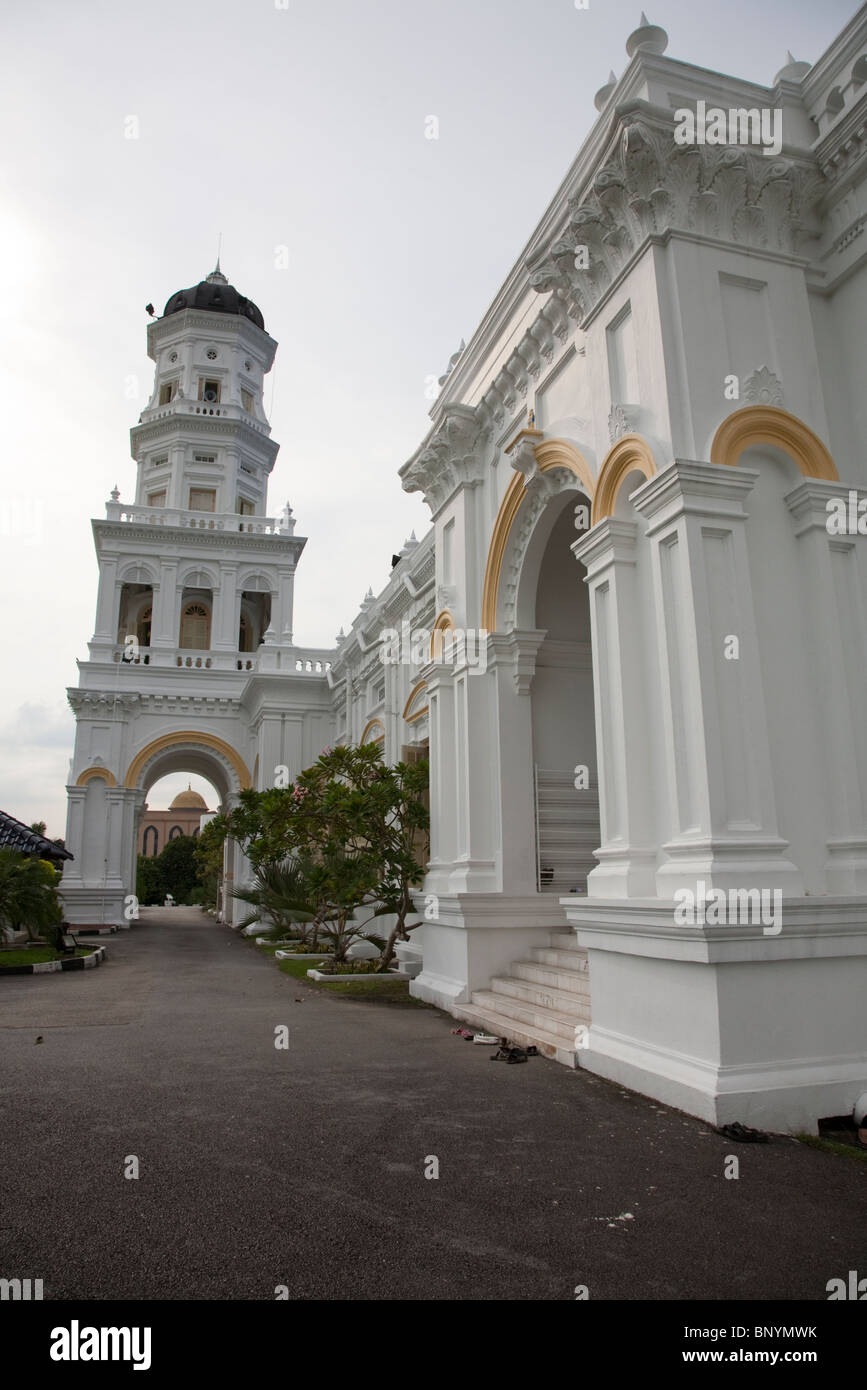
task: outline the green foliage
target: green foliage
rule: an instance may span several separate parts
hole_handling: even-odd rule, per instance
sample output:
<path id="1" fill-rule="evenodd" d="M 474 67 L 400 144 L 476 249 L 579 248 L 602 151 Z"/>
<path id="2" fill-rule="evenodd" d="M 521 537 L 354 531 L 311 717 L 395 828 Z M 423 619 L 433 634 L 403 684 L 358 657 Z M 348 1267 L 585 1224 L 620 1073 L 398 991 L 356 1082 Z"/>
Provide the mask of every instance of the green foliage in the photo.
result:
<path id="1" fill-rule="evenodd" d="M 189 836 L 178 836 L 167 843 L 160 854 L 150 859 L 139 854 L 137 868 L 137 896 L 143 905 L 161 905 L 167 894 L 171 894 L 177 904 L 187 901 L 189 893 L 198 886 L 196 852 L 196 838 Z"/>
<path id="2" fill-rule="evenodd" d="M 218 878 L 222 871 L 224 842 L 229 828 L 229 822 L 225 816 L 217 815 L 202 828 L 196 840 L 195 857 L 199 879 L 204 881 L 209 877 Z"/>
<path id="3" fill-rule="evenodd" d="M 237 925 L 242 929 L 258 921 L 263 923 L 262 936 L 281 939 L 289 930 L 301 924 L 298 934 L 306 940 L 307 924 L 314 921 L 315 911 L 308 898 L 308 887 L 302 866 L 298 859 L 290 857 L 278 862 L 259 864 L 255 871 L 253 883 L 249 888 L 235 890 L 232 895 L 235 899 L 246 903 L 255 909 Z"/>
<path id="4" fill-rule="evenodd" d="M 138 855 L 137 864 L 137 870 L 136 893 L 140 903 L 146 906 L 162 904 L 165 896 L 164 880 L 159 861 L 159 856 L 149 857 Z"/>
<path id="5" fill-rule="evenodd" d="M 61 875 L 48 861 L 28 857 L 15 849 L 3 848 L 0 852 L 0 927 L 4 936 L 23 929 L 32 941 L 54 924 L 62 922 L 62 908 L 57 889 Z"/>
<path id="6" fill-rule="evenodd" d="M 196 840 L 196 848 L 195 857 L 199 887 L 192 890 L 187 899 L 190 904 L 211 907 L 216 906 L 222 874 L 224 841 L 228 832 L 228 821 L 224 815 L 218 815 L 205 824 Z"/>
<path id="7" fill-rule="evenodd" d="M 359 748 L 339 747 L 322 754 L 312 767 L 301 773 L 292 787 L 242 792 L 239 805 L 229 818 L 229 829 L 257 869 L 295 857 L 305 880 L 305 897 L 314 915 L 314 933 L 333 943 L 336 959 L 343 959 L 351 943 L 365 932 L 352 918 L 360 908 L 368 909 L 374 916 L 395 914 L 395 925 L 383 948 L 380 968 L 385 970 L 393 957 L 395 940 L 405 939 L 411 927 L 407 920 L 412 910 L 412 891 L 424 875 L 418 859 L 420 846 L 425 853 L 430 819 L 423 800 L 428 778 L 428 763 L 384 765 L 377 745 L 365 745 Z"/>

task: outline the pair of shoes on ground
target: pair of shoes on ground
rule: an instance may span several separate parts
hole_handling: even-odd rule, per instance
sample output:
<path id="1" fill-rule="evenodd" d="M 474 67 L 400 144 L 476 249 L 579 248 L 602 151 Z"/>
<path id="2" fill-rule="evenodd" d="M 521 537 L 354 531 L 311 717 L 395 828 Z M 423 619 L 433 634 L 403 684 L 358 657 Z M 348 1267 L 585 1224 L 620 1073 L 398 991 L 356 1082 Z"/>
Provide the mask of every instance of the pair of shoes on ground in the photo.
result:
<path id="1" fill-rule="evenodd" d="M 510 1064 L 516 1064 L 526 1062 L 530 1056 L 538 1056 L 538 1048 L 533 1045 L 523 1048 L 514 1045 L 510 1045 L 507 1039 L 502 1039 L 498 1051 L 491 1055 L 490 1060 L 504 1060 Z"/>
<path id="2" fill-rule="evenodd" d="M 744 1126 L 739 1121 L 720 1127 L 717 1132 L 721 1135 L 740 1143 L 765 1143 L 769 1142 L 769 1136 L 764 1132 Z"/>

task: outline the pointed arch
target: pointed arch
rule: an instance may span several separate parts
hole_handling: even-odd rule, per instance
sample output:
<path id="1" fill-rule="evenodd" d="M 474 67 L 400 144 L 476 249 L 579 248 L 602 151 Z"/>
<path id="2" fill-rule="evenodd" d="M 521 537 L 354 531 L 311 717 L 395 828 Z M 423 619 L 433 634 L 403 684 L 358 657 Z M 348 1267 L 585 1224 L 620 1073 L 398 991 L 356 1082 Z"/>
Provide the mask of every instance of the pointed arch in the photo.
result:
<path id="1" fill-rule="evenodd" d="M 765 443 L 778 447 L 791 457 L 805 477 L 839 482 L 839 474 L 830 453 L 819 437 L 800 419 L 779 407 L 764 405 L 742 407 L 725 418 L 716 431 L 710 450 L 710 462 L 733 466 L 737 464 L 744 451 L 753 444 Z"/>
<path id="2" fill-rule="evenodd" d="M 655 460 L 649 445 L 639 434 L 629 433 L 619 438 L 609 451 L 600 468 L 592 509 L 591 524 L 596 525 L 599 521 L 613 516 L 620 487 L 627 476 L 633 472 L 639 472 L 649 480 L 657 471 Z"/>
<path id="3" fill-rule="evenodd" d="M 503 561 L 510 533 L 525 495 L 525 477 L 517 471 L 508 484 L 495 521 L 490 540 L 483 583 L 482 608 L 482 628 L 489 632 L 496 631 L 497 605 Z M 574 444 L 562 438 L 542 439 L 534 448 L 533 452 L 540 471 L 546 472 L 556 468 L 568 468 L 575 474 L 587 496 L 593 501 L 596 486 L 590 465 Z"/>

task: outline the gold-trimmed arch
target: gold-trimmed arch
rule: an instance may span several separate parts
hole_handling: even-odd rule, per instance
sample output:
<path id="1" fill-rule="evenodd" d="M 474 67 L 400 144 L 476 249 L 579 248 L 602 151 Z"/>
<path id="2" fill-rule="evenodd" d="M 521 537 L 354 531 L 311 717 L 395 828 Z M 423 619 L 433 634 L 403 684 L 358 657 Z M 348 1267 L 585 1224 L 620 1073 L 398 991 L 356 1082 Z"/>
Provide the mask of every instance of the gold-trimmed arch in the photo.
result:
<path id="1" fill-rule="evenodd" d="M 418 709 L 411 712 L 413 704 L 422 691 L 427 689 L 427 682 L 423 680 L 419 680 L 411 691 L 404 707 L 402 717 L 405 722 L 414 722 L 421 718 L 428 712 L 429 707 L 426 703 Z"/>
<path id="2" fill-rule="evenodd" d="M 157 754 L 177 745 L 191 742 L 219 753 L 229 761 L 237 776 L 242 789 L 250 789 L 251 781 L 249 771 L 237 752 L 223 740 L 214 735 L 194 730 L 186 730 L 166 734 L 153 741 L 138 753 L 129 765 L 124 782 L 126 788 L 135 788 L 138 784 L 138 779 L 146 763 Z"/>
<path id="3" fill-rule="evenodd" d="M 716 431 L 710 450 L 710 462 L 728 465 L 737 465 L 743 452 L 753 444 L 765 443 L 778 447 L 791 456 L 804 476 L 838 483 L 839 475 L 830 453 L 819 437 L 802 421 L 782 408 L 768 405 L 745 406 L 726 417 Z"/>
<path id="4" fill-rule="evenodd" d="M 115 787 L 118 785 L 116 778 L 107 768 L 93 765 L 80 773 L 76 781 L 76 786 L 84 786 L 92 780 L 101 779 L 105 781 L 108 786 Z"/>
<path id="5" fill-rule="evenodd" d="M 516 471 L 508 484 L 493 527 L 487 558 L 483 584 L 482 607 L 482 628 L 489 632 L 495 631 L 498 593 L 503 561 L 510 532 L 525 494 L 525 477 Z M 587 460 L 571 442 L 560 438 L 542 439 L 534 448 L 534 455 L 541 473 L 560 467 L 570 469 L 577 477 L 583 490 L 592 502 L 596 488 L 590 466 Z"/>
<path id="6" fill-rule="evenodd" d="M 592 525 L 613 515 L 619 490 L 626 477 L 633 471 L 641 472 L 647 480 L 657 472 L 656 464 L 650 447 L 639 434 L 628 433 L 620 437 L 609 451 L 600 468 L 591 516 Z"/>
<path id="7" fill-rule="evenodd" d="M 374 717 L 369 720 L 364 729 L 359 740 L 359 747 L 368 742 L 376 743 L 385 739 L 385 727 L 381 719 Z M 368 739 L 368 734 L 377 727 L 380 731 L 377 737 L 372 739 Z"/>
<path id="8" fill-rule="evenodd" d="M 455 631 L 456 627 L 453 616 L 448 609 L 444 609 L 436 616 L 431 632 L 429 647 L 429 659 L 434 660 L 440 659 L 442 655 L 443 638 L 437 635 Z M 435 650 L 438 643 L 439 651 Z"/>

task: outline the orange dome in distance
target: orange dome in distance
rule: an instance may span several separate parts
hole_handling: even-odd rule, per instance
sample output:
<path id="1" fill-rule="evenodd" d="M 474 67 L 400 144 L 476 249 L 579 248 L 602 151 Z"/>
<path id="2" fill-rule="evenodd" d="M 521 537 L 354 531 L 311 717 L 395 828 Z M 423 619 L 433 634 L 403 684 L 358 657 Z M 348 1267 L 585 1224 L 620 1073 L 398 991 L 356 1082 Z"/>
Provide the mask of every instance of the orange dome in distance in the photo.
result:
<path id="1" fill-rule="evenodd" d="M 190 809 L 205 811 L 209 809 L 205 801 L 200 794 L 194 791 L 188 786 L 187 790 L 180 793 L 176 796 L 170 804 L 169 810 Z"/>

